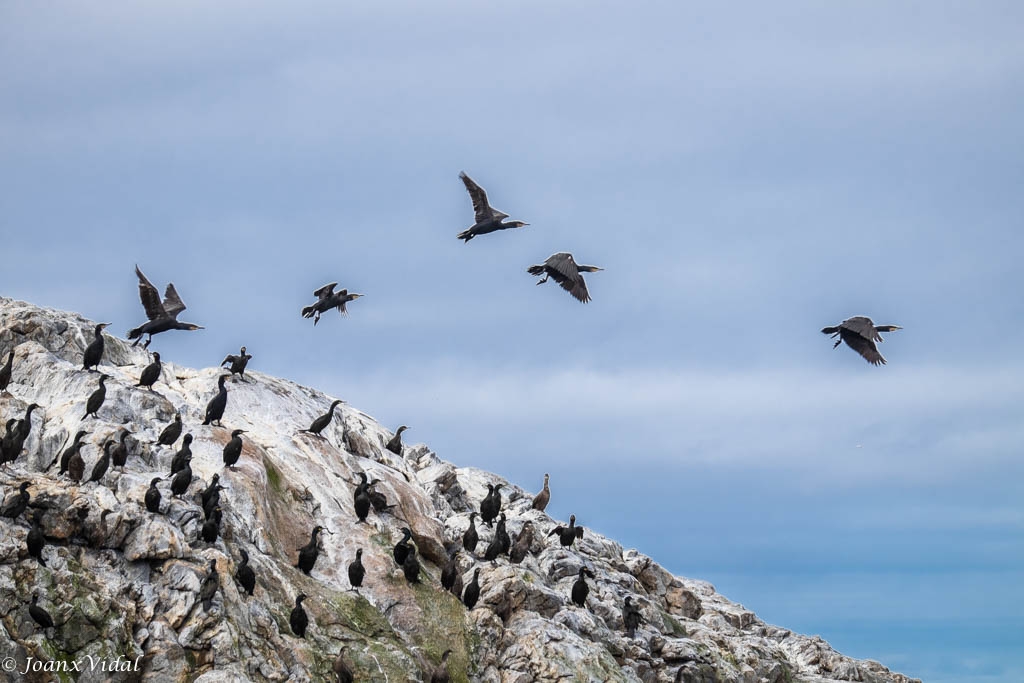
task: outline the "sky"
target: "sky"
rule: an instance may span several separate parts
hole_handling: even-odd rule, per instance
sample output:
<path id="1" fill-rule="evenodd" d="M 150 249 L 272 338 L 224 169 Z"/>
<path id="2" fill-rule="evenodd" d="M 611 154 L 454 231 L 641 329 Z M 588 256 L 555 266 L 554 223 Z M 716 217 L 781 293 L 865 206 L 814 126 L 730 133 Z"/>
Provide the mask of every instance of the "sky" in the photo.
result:
<path id="1" fill-rule="evenodd" d="M 1023 324 L 1024 41 L 1020 40 L 1024 6 L 1014 2 L 677 3 L 525 2 L 514 3 L 420 2 L 2 3 L 0 13 L 0 294 L 86 315 L 121 335 L 144 320 L 132 267 L 137 264 L 160 289 L 172 280 L 189 309 L 179 317 L 207 329 L 159 335 L 151 347 L 175 363 L 204 368 L 246 344 L 253 368 L 335 394 L 460 466 L 487 468 L 532 491 L 551 473 L 551 512 L 636 547 L 678 574 L 706 580 L 771 623 L 824 638 L 840 651 L 933 682 L 1009 683 L 1024 680 L 1019 648 L 1024 627 L 1024 362 L 1019 353 Z M 880 347 L 890 364 L 875 368 L 818 332 L 858 313 L 903 327 Z M 606 270 L 586 276 L 593 302 L 582 306 L 550 282 L 537 288 L 525 268 L 560 250 Z M 493 205 L 531 225 L 461 243 L 454 235 L 472 224 L 471 202 L 457 176 L 463 169 L 485 188 Z M 298 314 L 318 286 L 332 281 L 366 296 L 314 326 Z"/>

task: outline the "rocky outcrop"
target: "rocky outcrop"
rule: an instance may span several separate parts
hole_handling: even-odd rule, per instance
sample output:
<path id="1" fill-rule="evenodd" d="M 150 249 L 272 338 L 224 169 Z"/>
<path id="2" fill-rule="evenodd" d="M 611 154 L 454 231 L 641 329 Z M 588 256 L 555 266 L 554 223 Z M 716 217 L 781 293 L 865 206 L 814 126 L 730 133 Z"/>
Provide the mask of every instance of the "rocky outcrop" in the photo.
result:
<path id="1" fill-rule="evenodd" d="M 521 683 L 536 681 L 750 682 L 849 681 L 907 683 L 911 680 L 874 662 L 846 659 L 822 641 L 762 623 L 754 614 L 720 596 L 709 583 L 672 576 L 650 558 L 589 531 L 569 549 L 544 536 L 558 522 L 530 508 L 531 496 L 491 473 L 444 462 L 423 445 L 407 447 L 401 458 L 382 447 L 392 433 L 346 403 L 320 437 L 299 432 L 328 407 L 333 397 L 253 370 L 228 382 L 228 403 L 222 427 L 201 425 L 205 404 L 215 392 L 219 369 L 194 370 L 166 363 L 154 392 L 134 387 L 149 355 L 109 336 L 100 370 L 110 375 L 107 398 L 96 419 L 81 417 L 97 376 L 79 368 L 93 324 L 79 316 L 0 298 L 0 357 L 15 349 L 14 380 L 0 399 L 0 426 L 38 402 L 23 454 L 0 470 L 4 495 L 11 496 L 21 481 L 30 481 L 31 507 L 20 519 L 0 519 L 0 657 L 72 662 L 87 658 L 140 660 L 140 671 L 81 671 L 78 681 L 324 681 L 342 645 L 360 681 L 422 681 L 449 648 L 452 680 Z M 520 565 L 460 556 L 464 585 L 480 567 L 481 596 L 471 611 L 439 586 L 440 569 L 491 483 L 502 482 L 508 526 L 513 538 L 527 521 L 537 529 L 530 552 Z M 182 499 L 172 498 L 165 480 L 161 514 L 147 513 L 142 499 L 152 477 L 168 475 L 174 448 L 155 446 L 159 431 L 180 411 L 192 441 L 194 482 Z M 122 472 L 112 467 L 99 483 L 75 484 L 50 465 L 80 428 L 89 430 L 82 453 L 88 472 L 106 440 L 127 429 L 130 456 Z M 358 524 L 351 491 L 359 473 L 365 473 L 396 507 Z M 198 540 L 203 517 L 197 494 L 219 472 L 223 524 L 214 544 Z M 391 556 L 405 526 L 410 527 L 423 564 L 422 583 L 409 585 Z M 296 568 L 297 550 L 308 542 L 314 524 L 325 527 L 319 559 L 308 577 Z M 47 541 L 41 566 L 26 550 L 29 516 L 38 512 Z M 234 469 L 224 469 L 221 452 L 233 428 L 245 429 L 243 455 Z M 248 597 L 232 579 L 245 549 L 258 578 L 254 597 Z M 311 622 L 304 640 L 292 634 L 287 617 L 300 591 Z M 583 565 L 595 573 L 585 609 L 569 601 L 571 587 Z M 29 617 L 27 606 L 34 591 L 55 621 L 45 634 Z M 360 547 L 367 577 L 360 592 L 350 591 L 346 569 Z M 629 595 L 643 616 L 634 638 L 625 635 L 621 609 Z M 212 560 L 221 584 L 207 610 L 197 598 Z M 36 672 L 25 677 L 31 681 L 58 680 L 54 673 Z M 493 531 L 482 525 L 480 555 Z"/>

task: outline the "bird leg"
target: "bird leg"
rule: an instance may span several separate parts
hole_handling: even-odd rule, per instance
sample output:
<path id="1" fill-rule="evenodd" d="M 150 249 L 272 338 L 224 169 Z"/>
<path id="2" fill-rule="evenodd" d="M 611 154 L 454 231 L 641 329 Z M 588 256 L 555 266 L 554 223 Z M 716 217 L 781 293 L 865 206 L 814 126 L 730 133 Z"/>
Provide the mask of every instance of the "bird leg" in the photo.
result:
<path id="1" fill-rule="evenodd" d="M 152 336 L 150 333 L 147 340 L 143 346 L 144 349 L 148 349 L 148 347 L 150 344 L 152 340 Z"/>
<path id="2" fill-rule="evenodd" d="M 833 346 L 833 349 L 837 348 L 841 343 L 842 342 L 841 338 L 836 340 Z"/>
<path id="3" fill-rule="evenodd" d="M 544 276 L 542 279 L 534 284 L 538 285 L 542 284 L 548 281 L 549 277 L 549 276 L 546 272 Z"/>

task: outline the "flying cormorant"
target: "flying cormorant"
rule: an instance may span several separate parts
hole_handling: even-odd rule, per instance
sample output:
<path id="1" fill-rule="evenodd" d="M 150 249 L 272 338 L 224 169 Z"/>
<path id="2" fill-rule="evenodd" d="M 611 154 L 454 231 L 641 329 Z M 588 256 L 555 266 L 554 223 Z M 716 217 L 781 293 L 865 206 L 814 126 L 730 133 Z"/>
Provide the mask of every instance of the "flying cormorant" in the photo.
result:
<path id="1" fill-rule="evenodd" d="M 300 593 L 296 598 L 294 607 L 290 614 L 290 625 L 294 634 L 303 639 L 309 622 L 308 617 L 301 604 L 307 597 L 304 593 Z"/>
<path id="2" fill-rule="evenodd" d="M 631 596 L 626 596 L 622 612 L 624 627 L 628 637 L 632 639 L 635 635 L 636 630 L 642 621 L 642 616 L 640 610 L 636 605 L 632 604 L 632 600 Z"/>
<path id="3" fill-rule="evenodd" d="M 357 551 L 355 559 L 348 565 L 348 576 L 353 589 L 359 589 L 365 576 L 365 569 L 361 561 L 363 551 L 360 547 Z"/>
<path id="4" fill-rule="evenodd" d="M 113 440 L 108 438 L 104 444 L 103 449 L 103 453 L 94 466 L 90 474 L 89 482 L 100 482 L 107 471 L 111 461 L 111 448 L 116 444 Z"/>
<path id="5" fill-rule="evenodd" d="M 500 511 L 502 501 L 500 491 L 504 484 L 500 483 L 496 485 L 488 484 L 488 494 L 482 501 L 480 505 L 480 518 L 489 526 L 493 526 L 493 520 L 496 519 Z"/>
<path id="6" fill-rule="evenodd" d="M 153 359 L 152 363 L 146 366 L 141 373 L 139 381 L 136 386 L 139 387 L 146 387 L 153 392 L 153 384 L 160 379 L 162 369 L 162 365 L 159 352 L 153 352 Z"/>
<path id="7" fill-rule="evenodd" d="M 390 452 L 400 456 L 402 455 L 402 446 L 401 433 L 408 429 L 408 427 L 402 424 L 396 431 L 391 439 L 387 442 L 386 447 Z"/>
<path id="8" fill-rule="evenodd" d="M 475 525 L 474 520 L 477 515 L 477 512 L 471 512 L 469 519 L 469 526 L 467 530 L 463 535 L 463 546 L 466 551 L 472 554 L 477 546 L 479 538 Z"/>
<path id="9" fill-rule="evenodd" d="M 227 390 L 225 386 L 225 382 L 231 375 L 221 375 L 218 380 L 218 393 L 211 399 L 207 405 L 203 425 L 210 425 L 216 421 L 217 426 L 222 426 L 220 421 L 225 411 L 227 403 Z"/>
<path id="10" fill-rule="evenodd" d="M 148 319 L 146 323 L 129 331 L 127 337 L 135 340 L 132 346 L 137 345 L 143 334 L 149 336 L 143 347 L 148 348 L 153 335 L 170 330 L 183 330 L 192 331 L 205 328 L 191 323 L 179 322 L 176 317 L 187 308 L 176 291 L 173 282 L 167 285 L 162 303 L 157 290 L 136 265 L 135 271 L 139 281 L 139 290 L 140 298 Z"/>
<path id="11" fill-rule="evenodd" d="M 127 438 L 131 433 L 126 429 L 121 432 L 118 441 L 111 453 L 112 458 L 111 463 L 116 467 L 123 469 L 126 464 L 129 453 L 127 445 L 125 442 Z"/>
<path id="12" fill-rule="evenodd" d="M 408 544 L 408 551 L 403 560 L 402 567 L 403 573 L 408 582 L 416 584 L 420 583 L 419 577 L 420 569 L 420 564 L 416 555 L 416 549 L 414 545 Z"/>
<path id="13" fill-rule="evenodd" d="M 446 590 L 451 590 L 459 573 L 458 564 L 458 551 L 456 550 L 451 553 L 448 561 L 442 570 L 441 575 L 441 585 Z"/>
<path id="14" fill-rule="evenodd" d="M 876 326 L 870 318 L 862 316 L 855 316 L 842 322 L 838 326 L 822 328 L 821 332 L 830 335 L 834 338 L 838 336 L 833 348 L 844 342 L 874 366 L 886 364 L 886 360 L 879 352 L 875 343 L 884 341 L 879 332 L 892 332 L 903 328 L 895 325 L 886 325 Z"/>
<path id="15" fill-rule="evenodd" d="M 237 374 L 244 380 L 244 372 L 248 362 L 252 358 L 252 354 L 247 354 L 245 346 L 242 346 L 238 355 L 228 354 L 221 364 L 221 367 L 230 364 L 229 370 L 232 375 Z"/>
<path id="16" fill-rule="evenodd" d="M 38 600 L 38 594 L 34 592 L 29 609 L 29 613 L 31 617 L 39 626 L 45 630 L 54 626 L 53 620 L 49 613 L 37 604 Z"/>
<path id="17" fill-rule="evenodd" d="M 0 369 L 0 393 L 5 392 L 12 378 L 12 373 L 14 352 L 12 349 L 8 355 L 7 361 Z"/>
<path id="18" fill-rule="evenodd" d="M 534 534 L 534 528 L 532 522 L 528 520 L 523 525 L 518 536 L 509 553 L 510 561 L 515 564 L 521 563 L 528 553 L 533 542 Z"/>
<path id="19" fill-rule="evenodd" d="M 333 418 L 334 411 L 337 406 L 345 402 L 341 400 L 334 400 L 331 404 L 329 410 L 324 414 L 314 419 L 309 428 L 304 430 L 300 430 L 300 433 L 307 432 L 319 436 L 322 431 L 329 425 Z"/>
<path id="20" fill-rule="evenodd" d="M 431 676 L 430 683 L 450 683 L 450 676 L 448 670 L 447 664 L 449 657 L 453 651 L 449 649 L 444 651 L 439 666 L 433 672 Z"/>
<path id="21" fill-rule="evenodd" d="M 336 657 L 332 666 L 332 671 L 336 677 L 336 683 L 354 683 L 354 674 L 344 655 L 347 647 L 343 646 Z"/>
<path id="22" fill-rule="evenodd" d="M 314 566 L 319 554 L 318 539 L 318 534 L 325 529 L 321 526 L 317 525 L 312 529 L 311 539 L 308 544 L 299 549 L 298 561 L 295 566 L 300 569 L 303 573 L 309 575 Z"/>
<path id="23" fill-rule="evenodd" d="M 570 524 L 566 527 L 561 525 L 557 526 L 549 532 L 548 536 L 558 535 L 560 543 L 564 548 L 572 545 L 574 541 L 578 538 L 582 539 L 584 531 L 583 527 L 575 526 L 575 515 L 570 515 Z"/>
<path id="24" fill-rule="evenodd" d="M 19 492 L 15 494 L 9 500 L 5 501 L 2 508 L 0 508 L 0 516 L 12 519 L 16 519 L 24 512 L 28 505 L 31 497 L 27 490 L 30 485 L 29 481 L 23 481 L 19 486 Z"/>
<path id="25" fill-rule="evenodd" d="M 88 398 L 86 406 L 86 412 L 82 419 L 88 418 L 90 416 L 96 417 L 98 411 L 104 402 L 106 394 L 105 380 L 110 377 L 102 373 L 99 377 L 99 386 Z"/>
<path id="26" fill-rule="evenodd" d="M 192 470 L 190 464 L 192 457 L 191 453 L 186 457 L 184 467 L 174 475 L 171 480 L 171 491 L 173 497 L 181 497 L 188 489 L 191 483 L 192 477 Z"/>
<path id="27" fill-rule="evenodd" d="M 183 430 L 183 425 L 180 413 L 176 413 L 174 420 L 163 429 L 158 439 L 158 445 L 169 446 L 173 445 L 180 436 Z"/>
<path id="28" fill-rule="evenodd" d="M 532 504 L 532 508 L 543 512 L 550 500 L 549 478 L 549 474 L 545 473 L 542 491 L 535 496 Z"/>
<path id="29" fill-rule="evenodd" d="M 100 364 L 104 349 L 103 329 L 111 323 L 102 323 L 95 326 L 95 339 L 85 348 L 83 356 L 83 370 L 91 370 Z"/>
<path id="30" fill-rule="evenodd" d="M 211 559 L 208 572 L 201 585 L 198 597 L 202 603 L 204 612 L 208 611 L 212 604 L 213 599 L 219 587 L 219 576 L 217 572 L 215 559 Z"/>
<path id="31" fill-rule="evenodd" d="M 194 437 L 190 434 L 186 434 L 183 440 L 182 446 L 176 453 L 172 459 L 170 476 L 173 476 L 183 469 L 187 460 L 193 456 L 190 447 Z"/>
<path id="32" fill-rule="evenodd" d="M 144 500 L 146 508 L 150 513 L 159 513 L 159 508 L 162 496 L 157 486 L 158 482 L 162 481 L 162 478 L 157 477 L 151 480 L 150 486 L 145 493 Z"/>
<path id="33" fill-rule="evenodd" d="M 76 435 L 72 444 L 64 450 L 60 457 L 60 463 L 59 474 L 63 474 L 67 472 L 69 462 L 73 454 L 79 450 L 84 445 L 82 442 L 82 438 L 90 433 L 81 429 Z"/>
<path id="34" fill-rule="evenodd" d="M 544 277 L 535 284 L 542 284 L 552 277 L 565 290 L 582 303 L 590 302 L 590 296 L 581 272 L 595 272 L 603 270 L 603 268 L 587 265 L 577 265 L 571 253 L 561 252 L 550 256 L 542 265 L 533 265 L 527 269 L 530 274 L 535 276 L 544 275 Z"/>
<path id="35" fill-rule="evenodd" d="M 249 556 L 246 550 L 239 549 L 242 559 L 236 570 L 235 579 L 243 588 L 246 593 L 251 596 L 253 595 L 256 581 L 255 572 L 249 564 Z"/>
<path id="36" fill-rule="evenodd" d="M 585 602 L 590 590 L 588 584 L 586 583 L 585 576 L 592 578 L 596 577 L 590 570 L 585 567 L 580 567 L 578 578 L 573 584 L 571 592 L 571 601 L 580 607 L 585 607 Z"/>
<path id="37" fill-rule="evenodd" d="M 487 198 L 486 191 L 463 172 L 459 174 L 471 198 L 475 214 L 475 223 L 469 228 L 458 234 L 457 238 L 467 243 L 476 236 L 490 233 L 500 230 L 525 227 L 530 224 L 517 220 L 502 222 L 509 215 L 490 206 Z"/>
<path id="38" fill-rule="evenodd" d="M 403 537 L 393 548 L 393 556 L 395 561 L 398 566 L 403 566 L 406 558 L 412 547 L 408 542 L 412 539 L 412 531 L 407 527 L 402 529 Z"/>
<path id="39" fill-rule="evenodd" d="M 241 435 L 246 431 L 241 429 L 236 429 L 231 433 L 231 438 L 224 447 L 223 452 L 223 460 L 224 466 L 233 469 L 240 457 L 243 446 Z"/>
<path id="40" fill-rule="evenodd" d="M 349 293 L 346 288 L 334 293 L 334 289 L 338 283 L 334 282 L 323 286 L 312 293 L 319 298 L 316 303 L 302 308 L 302 314 L 304 318 L 314 317 L 314 325 L 318 324 L 321 314 L 335 308 L 343 315 L 348 315 L 346 304 L 366 295 L 355 293 Z"/>
<path id="41" fill-rule="evenodd" d="M 474 569 L 473 577 L 468 586 L 466 586 L 462 599 L 465 606 L 469 609 L 473 609 L 478 601 L 480 593 L 479 576 L 480 568 L 478 567 Z"/>
<path id="42" fill-rule="evenodd" d="M 38 511 L 32 516 L 32 525 L 28 533 L 26 540 L 27 549 L 30 556 L 36 558 L 39 564 L 45 567 L 46 563 L 42 555 L 42 551 L 45 546 L 45 536 L 41 527 L 41 522 L 44 512 Z"/>

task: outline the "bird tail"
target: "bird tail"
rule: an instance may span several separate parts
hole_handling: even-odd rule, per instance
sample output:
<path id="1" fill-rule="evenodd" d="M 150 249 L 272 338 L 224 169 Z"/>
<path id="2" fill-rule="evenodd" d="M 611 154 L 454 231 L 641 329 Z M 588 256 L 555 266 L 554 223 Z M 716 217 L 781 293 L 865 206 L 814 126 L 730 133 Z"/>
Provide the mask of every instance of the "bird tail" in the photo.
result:
<path id="1" fill-rule="evenodd" d="M 141 330 L 141 326 L 132 329 L 127 332 L 127 339 L 135 339 L 140 338 L 142 333 Z"/>
<path id="2" fill-rule="evenodd" d="M 310 305 L 312 306 L 307 306 L 302 308 L 302 316 L 305 318 L 309 318 L 313 316 L 315 312 L 315 305 Z"/>
<path id="3" fill-rule="evenodd" d="M 828 335 L 838 333 L 840 329 L 839 325 L 834 327 L 826 327 L 821 330 L 822 333 Z"/>
<path id="4" fill-rule="evenodd" d="M 538 276 L 544 273 L 544 265 L 533 265 L 527 269 L 529 274 L 536 276 Z"/>
<path id="5" fill-rule="evenodd" d="M 473 234 L 471 229 L 467 229 L 457 235 L 457 238 L 465 241 L 463 242 L 467 242 L 472 239 L 475 235 Z"/>

